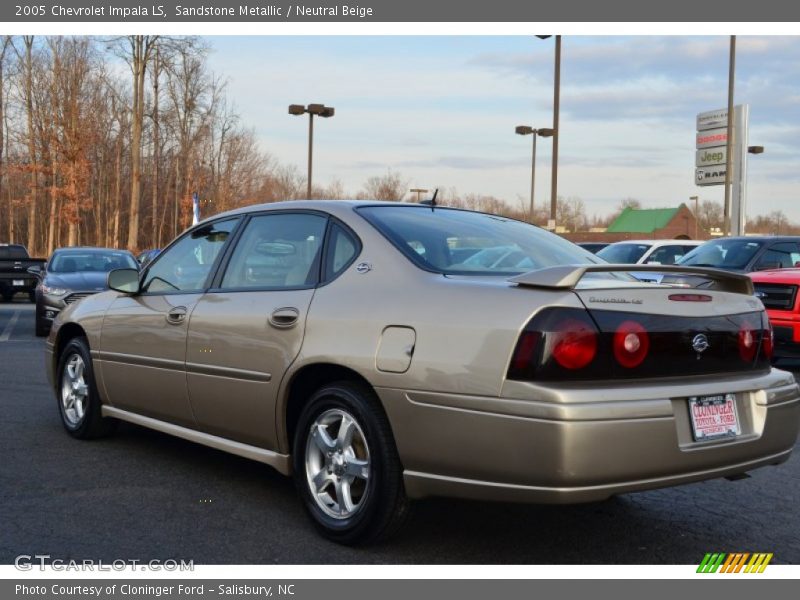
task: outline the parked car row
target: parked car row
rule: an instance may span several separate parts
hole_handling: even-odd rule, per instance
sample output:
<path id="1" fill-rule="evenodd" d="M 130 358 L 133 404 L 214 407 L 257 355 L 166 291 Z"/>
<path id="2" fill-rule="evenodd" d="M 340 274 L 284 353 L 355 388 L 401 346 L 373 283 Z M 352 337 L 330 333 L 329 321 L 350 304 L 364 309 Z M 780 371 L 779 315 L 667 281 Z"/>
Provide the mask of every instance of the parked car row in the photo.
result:
<path id="1" fill-rule="evenodd" d="M 25 247 L 20 244 L 0 244 L 0 296 L 4 302 L 11 301 L 17 293 L 26 294 L 30 301 L 36 303 L 35 322 L 35 336 L 46 336 L 55 318 L 67 306 L 85 297 L 108 289 L 107 284 L 108 273 L 116 269 L 127 268 L 143 268 L 159 253 L 160 249 L 152 249 L 142 252 L 136 259 L 129 251 L 109 248 L 81 247 L 68 247 L 56 249 L 48 259 L 30 257 Z"/>
<path id="2" fill-rule="evenodd" d="M 345 201 L 297 202 L 252 206 L 214 216 L 191 228 L 140 269 L 128 253 L 112 250 L 69 250 L 112 270 L 101 273 L 110 289 L 58 306 L 46 346 L 48 372 L 64 428 L 77 439 L 108 435 L 121 419 L 260 461 L 294 478 L 302 504 L 323 536 L 350 545 L 386 536 L 400 527 L 413 499 L 432 495 L 531 502 L 586 502 L 628 492 L 721 477 L 735 478 L 749 470 L 788 460 L 800 425 L 800 391 L 792 375 L 771 367 L 774 335 L 762 303 L 754 295 L 753 281 L 742 273 L 682 263 L 707 251 L 681 240 L 634 250 L 627 257 L 647 264 L 616 265 L 534 226 L 498 216 L 427 205 Z M 62 256 L 52 258 L 45 275 L 65 298 L 69 284 L 59 273 Z M 655 272 L 663 277 L 690 278 L 697 286 L 642 281 L 630 275 Z"/>

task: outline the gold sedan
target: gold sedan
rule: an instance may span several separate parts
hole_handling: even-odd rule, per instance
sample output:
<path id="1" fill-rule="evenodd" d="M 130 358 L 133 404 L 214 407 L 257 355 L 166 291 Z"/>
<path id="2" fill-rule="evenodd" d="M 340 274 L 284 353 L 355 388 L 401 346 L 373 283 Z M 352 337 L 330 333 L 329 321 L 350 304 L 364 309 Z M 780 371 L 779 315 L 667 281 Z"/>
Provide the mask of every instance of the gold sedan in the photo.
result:
<path id="1" fill-rule="evenodd" d="M 49 373 L 65 429 L 78 439 L 109 434 L 120 419 L 266 463 L 293 478 L 306 509 L 324 536 L 345 544 L 368 542 L 396 530 L 408 512 L 409 500 L 431 495 L 527 502 L 587 502 L 629 492 L 739 474 L 787 460 L 795 443 L 800 419 L 800 394 L 792 375 L 770 367 L 772 333 L 762 305 L 746 277 L 709 269 L 687 269 L 704 282 L 698 289 L 668 287 L 636 280 L 629 271 L 687 272 L 686 267 L 611 265 L 557 236 L 530 225 L 499 216 L 418 204 L 302 201 L 253 206 L 212 217 L 182 234 L 143 269 L 114 270 L 108 278 L 110 289 L 68 307 L 56 319 L 47 343 Z"/>

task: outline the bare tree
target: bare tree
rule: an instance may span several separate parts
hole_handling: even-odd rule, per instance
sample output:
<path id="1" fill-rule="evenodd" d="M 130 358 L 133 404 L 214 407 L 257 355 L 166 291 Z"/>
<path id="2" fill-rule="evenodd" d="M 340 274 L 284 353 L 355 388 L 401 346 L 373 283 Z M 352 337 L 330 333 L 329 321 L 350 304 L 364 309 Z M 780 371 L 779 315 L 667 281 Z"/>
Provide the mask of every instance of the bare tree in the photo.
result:
<path id="1" fill-rule="evenodd" d="M 575 197 L 571 197 L 567 198 L 559 197 L 557 207 L 557 222 L 564 226 L 567 230 L 572 232 L 585 230 L 588 222 L 586 214 L 585 205 L 582 199 Z"/>
<path id="2" fill-rule="evenodd" d="M 36 224 L 38 180 L 38 168 L 33 121 L 33 52 L 34 36 L 22 36 L 25 49 L 24 58 L 24 77 L 23 84 L 28 130 L 28 149 L 30 176 L 28 215 L 28 228 L 27 243 L 28 249 L 32 254 L 36 254 Z"/>
<path id="3" fill-rule="evenodd" d="M 402 201 L 408 190 L 408 180 L 403 178 L 399 173 L 393 172 L 389 169 L 386 175 L 370 177 L 365 183 L 362 192 L 358 195 L 361 198 L 385 201 Z"/>
<path id="4" fill-rule="evenodd" d="M 160 148 L 159 107 L 160 102 L 159 91 L 159 81 L 163 65 L 161 61 L 160 50 L 158 43 L 156 43 L 153 67 L 151 71 L 152 91 L 153 96 L 152 121 L 153 125 L 152 142 L 153 149 L 152 170 L 152 194 L 151 217 L 151 235 L 152 245 L 156 246 L 160 246 L 158 223 L 159 179 Z"/>
<path id="5" fill-rule="evenodd" d="M 127 245 L 131 248 L 139 248 L 139 238 L 142 168 L 141 154 L 142 150 L 142 141 L 145 113 L 145 87 L 147 67 L 153 57 L 160 36 L 132 35 L 115 40 L 118 54 L 124 58 L 131 69 L 132 85 L 130 162 L 131 168 L 130 195 Z"/>
<path id="6" fill-rule="evenodd" d="M 6 141 L 4 136 L 5 120 L 5 70 L 4 72 L 7 51 L 11 45 L 12 40 L 11 36 L 3 36 L 0 45 L 0 203 L 2 199 L 3 182 L 5 175 L 4 170 L 3 157 Z M 12 222 L 12 209 L 10 201 L 9 203 L 7 217 L 9 221 L 9 239 L 11 242 L 11 232 L 13 231 Z"/>
<path id="7" fill-rule="evenodd" d="M 721 204 L 710 200 L 703 200 L 699 205 L 697 218 L 702 229 L 709 231 L 714 228 L 721 228 L 723 225 L 723 208 Z"/>

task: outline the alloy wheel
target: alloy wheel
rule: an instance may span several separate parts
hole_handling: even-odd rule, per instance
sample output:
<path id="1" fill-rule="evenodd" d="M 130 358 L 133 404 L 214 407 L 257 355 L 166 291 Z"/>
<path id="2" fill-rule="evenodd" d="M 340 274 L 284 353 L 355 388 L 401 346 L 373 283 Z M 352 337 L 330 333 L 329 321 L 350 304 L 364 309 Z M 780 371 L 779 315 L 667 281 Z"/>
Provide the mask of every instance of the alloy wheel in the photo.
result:
<path id="1" fill-rule="evenodd" d="M 367 484 L 371 474 L 370 452 L 363 430 L 354 417 L 346 411 L 337 408 L 328 410 L 320 414 L 314 421 L 309 431 L 306 445 L 305 464 L 307 483 L 312 496 L 319 507 L 326 514 L 336 519 L 346 519 L 352 517 L 365 505 L 369 488 Z"/>

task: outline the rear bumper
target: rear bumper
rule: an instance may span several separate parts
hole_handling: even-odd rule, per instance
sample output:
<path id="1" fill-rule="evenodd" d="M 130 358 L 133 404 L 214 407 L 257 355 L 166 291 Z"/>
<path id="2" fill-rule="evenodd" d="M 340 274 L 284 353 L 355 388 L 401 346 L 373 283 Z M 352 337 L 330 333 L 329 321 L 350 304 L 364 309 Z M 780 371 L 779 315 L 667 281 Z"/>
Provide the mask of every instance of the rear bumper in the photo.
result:
<path id="1" fill-rule="evenodd" d="M 681 484 L 735 474 L 787 460 L 795 444 L 800 424 L 800 390 L 790 374 L 774 370 L 758 376 L 710 379 L 698 384 L 666 382 L 661 385 L 626 384 L 618 388 L 546 388 L 518 382 L 507 382 L 503 397 L 494 398 L 385 389 L 378 390 L 391 421 L 404 469 L 407 494 L 413 498 L 435 495 L 494 500 L 554 503 L 573 503 L 599 500 L 622 493 Z M 692 437 L 687 396 L 735 393 L 742 433 L 736 439 L 696 443 Z"/>
<path id="2" fill-rule="evenodd" d="M 29 275 L 21 276 L 23 275 L 15 276 L 17 275 L 5 277 L 0 279 L 0 294 L 30 293 L 36 288 L 36 279 L 31 279 Z M 14 284 L 19 281 L 23 282 L 20 284 Z"/>

